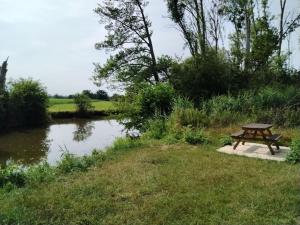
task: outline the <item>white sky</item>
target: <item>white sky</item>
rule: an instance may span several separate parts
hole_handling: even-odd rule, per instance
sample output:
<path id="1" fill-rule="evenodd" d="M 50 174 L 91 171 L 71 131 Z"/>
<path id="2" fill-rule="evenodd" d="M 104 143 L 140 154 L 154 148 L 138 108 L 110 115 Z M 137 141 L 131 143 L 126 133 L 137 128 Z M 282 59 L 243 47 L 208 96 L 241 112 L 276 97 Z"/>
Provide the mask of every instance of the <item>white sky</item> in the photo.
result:
<path id="1" fill-rule="evenodd" d="M 105 33 L 103 26 L 98 23 L 98 16 L 92 11 L 100 0 L 5 0 L 0 0 L 0 63 L 8 56 L 10 56 L 9 65 L 8 79 L 15 79 L 21 77 L 31 77 L 39 80 L 46 86 L 50 94 L 71 94 L 85 89 L 96 90 L 98 89 L 90 79 L 93 74 L 94 67 L 92 62 L 99 62 L 104 63 L 107 57 L 104 52 L 101 52 L 94 49 L 94 44 L 104 39 Z M 151 0 L 147 12 L 153 24 L 154 36 L 154 44 L 158 55 L 165 54 L 183 57 L 187 56 L 187 50 L 183 50 L 183 41 L 179 33 L 175 30 L 172 22 L 166 18 L 167 13 L 165 4 L 163 0 Z M 299 42 L 300 36 L 299 31 L 291 39 L 293 54 L 293 64 L 299 67 L 300 46 Z M 288 9 L 299 10 L 300 0 L 288 0 L 289 4 Z M 271 9 L 276 11 L 279 0 L 273 0 Z M 114 89 L 108 92 L 113 93 Z"/>

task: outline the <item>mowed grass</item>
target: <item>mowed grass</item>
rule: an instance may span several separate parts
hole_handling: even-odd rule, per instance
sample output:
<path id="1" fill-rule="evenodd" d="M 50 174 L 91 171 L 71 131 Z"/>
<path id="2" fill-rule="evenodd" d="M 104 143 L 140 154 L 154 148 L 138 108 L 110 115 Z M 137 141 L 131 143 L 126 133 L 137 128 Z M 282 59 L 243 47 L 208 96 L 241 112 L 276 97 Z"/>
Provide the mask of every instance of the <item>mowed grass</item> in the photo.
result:
<path id="1" fill-rule="evenodd" d="M 73 99 L 64 99 L 50 98 L 49 102 L 49 106 L 48 110 L 50 113 L 53 112 L 75 112 L 76 110 L 76 106 Z M 114 109 L 114 107 L 113 102 L 107 101 L 92 100 L 92 105 L 94 106 L 94 110 L 99 111 L 109 111 Z"/>
<path id="2" fill-rule="evenodd" d="M 82 224 L 95 225 L 105 224 L 117 225 L 132 224 L 148 225 L 171 224 L 169 225 L 197 224 L 296 224 L 300 210 L 299 166 L 222 154 L 215 151 L 216 145 L 193 146 L 184 144 L 172 145 L 155 144 L 155 145 L 129 151 L 97 167 L 91 168 L 88 172 L 69 175 L 49 184 L 42 184 L 35 187 L 17 190 L 0 196 L 0 219 L 7 224 L 33 225 L 37 224 L 66 225 L 78 225 Z"/>

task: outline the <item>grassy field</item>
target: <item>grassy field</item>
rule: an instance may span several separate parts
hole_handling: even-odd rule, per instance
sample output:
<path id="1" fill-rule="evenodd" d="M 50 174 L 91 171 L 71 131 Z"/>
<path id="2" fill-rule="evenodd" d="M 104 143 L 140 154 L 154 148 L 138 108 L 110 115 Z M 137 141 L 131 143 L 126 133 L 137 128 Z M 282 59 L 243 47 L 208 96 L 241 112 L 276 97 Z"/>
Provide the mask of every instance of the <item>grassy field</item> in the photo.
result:
<path id="1" fill-rule="evenodd" d="M 213 140 L 210 144 L 195 146 L 185 144 L 167 145 L 161 142 L 153 141 L 138 148 L 133 148 L 118 146 L 117 150 L 122 153 L 110 158 L 100 165 L 90 168 L 88 172 L 76 173 L 55 179 L 55 181 L 9 192 L 0 193 L 0 224 L 9 224 L 32 225 L 36 224 L 67 225 L 79 225 L 83 224 L 94 225 L 106 224 L 117 225 L 131 224 L 150 225 L 168 224 L 172 225 L 195 224 L 296 224 L 300 209 L 299 165 L 292 165 L 285 163 L 273 162 L 222 154 L 215 151 L 219 146 L 220 133 L 211 129 L 210 134 Z"/>
<path id="2" fill-rule="evenodd" d="M 49 105 L 49 109 L 48 109 L 50 113 L 53 112 L 74 112 L 76 111 L 76 107 L 73 99 L 62 99 L 50 98 Z M 106 111 L 113 110 L 114 108 L 113 103 L 109 101 L 106 101 L 92 100 L 92 104 L 95 108 L 96 111 Z"/>

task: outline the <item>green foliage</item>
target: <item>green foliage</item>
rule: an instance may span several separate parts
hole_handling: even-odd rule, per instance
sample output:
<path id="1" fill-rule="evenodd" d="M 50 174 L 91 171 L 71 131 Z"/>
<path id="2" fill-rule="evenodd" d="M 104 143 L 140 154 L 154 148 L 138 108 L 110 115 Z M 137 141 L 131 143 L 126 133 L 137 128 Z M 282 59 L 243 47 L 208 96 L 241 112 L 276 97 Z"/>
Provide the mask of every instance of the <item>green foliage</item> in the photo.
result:
<path id="1" fill-rule="evenodd" d="M 35 165 L 29 166 L 26 170 L 26 184 L 35 185 L 33 184 L 38 184 L 51 181 L 54 180 L 57 174 L 57 172 L 54 167 L 50 166 L 47 162 L 42 162 L 42 163 Z"/>
<path id="2" fill-rule="evenodd" d="M 91 92 L 93 91 L 87 90 L 83 90 L 82 93 L 83 94 L 87 96 L 92 99 L 105 100 L 109 100 L 109 97 L 107 92 L 103 90 L 99 90 L 95 93 Z"/>
<path id="3" fill-rule="evenodd" d="M 172 123 L 175 129 L 186 126 L 191 126 L 195 128 L 203 127 L 207 125 L 208 123 L 207 115 L 204 114 L 204 112 L 195 108 L 189 108 L 185 109 L 175 109 L 170 116 L 170 123 Z"/>
<path id="4" fill-rule="evenodd" d="M 229 136 L 224 136 L 220 138 L 220 143 L 223 145 L 221 146 L 232 145 L 233 141 L 233 139 Z"/>
<path id="5" fill-rule="evenodd" d="M 108 0 L 103 0 L 94 11 L 101 17 L 100 22 L 106 25 L 105 28 L 107 31 L 106 40 L 96 44 L 96 49 L 110 51 L 114 53 L 107 61 L 104 65 L 97 64 L 95 69 L 97 74 L 94 78 L 97 84 L 101 84 L 101 81 L 105 80 L 117 81 L 130 86 L 130 85 L 145 82 L 152 83 L 153 81 L 158 82 L 160 81 L 157 68 L 157 61 L 152 42 L 151 22 L 144 12 L 148 1 L 143 0 L 138 1 L 132 0 L 112 1 Z"/>
<path id="6" fill-rule="evenodd" d="M 209 124 L 218 124 L 223 126 L 250 119 L 258 121 L 256 122 L 270 123 L 282 126 L 291 127 L 300 125 L 300 120 L 298 115 L 300 98 L 299 96 L 300 92 L 296 87 L 291 86 L 286 88 L 274 87 L 268 87 L 262 88 L 256 91 L 246 91 L 235 96 L 231 95 L 216 96 L 207 101 L 202 103 L 201 108 L 209 120 Z"/>
<path id="7" fill-rule="evenodd" d="M 14 126 L 32 126 L 41 125 L 47 122 L 48 116 L 47 117 L 48 96 L 46 90 L 46 88 L 42 86 L 40 82 L 29 79 L 19 79 L 19 80 L 12 82 L 9 91 L 9 111 L 10 115 L 9 115 L 11 122 Z"/>
<path id="8" fill-rule="evenodd" d="M 77 112 L 82 115 L 87 115 L 89 111 L 90 111 L 95 108 L 93 107 L 91 99 L 86 95 L 84 94 L 76 94 L 74 97 L 74 101 L 76 105 L 77 109 Z"/>
<path id="9" fill-rule="evenodd" d="M 215 95 L 224 94 L 231 90 L 235 90 L 239 89 L 244 86 L 243 81 L 239 76 L 239 72 L 234 70 L 236 69 L 225 56 L 221 54 L 216 54 L 213 50 L 204 56 L 199 56 L 196 58 L 190 58 L 181 63 L 177 63 L 172 67 L 170 81 L 174 87 L 181 95 L 186 96 L 190 99 L 194 100 L 197 104 L 201 99 L 210 97 Z"/>
<path id="10" fill-rule="evenodd" d="M 26 181 L 26 175 L 25 168 L 19 165 L 13 164 L 11 164 L 9 165 L 3 169 L 0 168 L 0 187 L 3 188 L 3 187 L 8 185 L 9 186 L 11 185 L 17 187 L 22 187 L 25 185 Z"/>
<path id="11" fill-rule="evenodd" d="M 155 116 L 158 117 L 164 117 L 170 114 L 172 110 L 172 103 L 175 96 L 175 91 L 169 84 L 161 83 L 154 85 L 147 85 L 140 88 L 137 93 L 129 93 L 127 96 L 127 100 L 122 107 L 125 112 L 125 117 L 129 120 L 124 122 L 127 129 L 135 128 L 145 132 L 147 121 Z"/>
<path id="12" fill-rule="evenodd" d="M 90 161 L 88 156 L 80 157 L 74 155 L 67 152 L 65 154 L 64 152 L 62 159 L 59 163 L 57 167 L 59 171 L 63 173 L 80 172 L 87 171 L 88 168 L 92 165 L 92 161 L 91 160 Z"/>
<path id="13" fill-rule="evenodd" d="M 143 141 L 139 139 L 135 140 L 134 140 L 130 138 L 117 138 L 114 142 L 112 146 L 108 148 L 107 153 L 108 151 L 108 154 L 114 155 L 115 153 L 123 151 L 127 151 L 134 148 L 139 147 L 143 145 Z"/>
<path id="14" fill-rule="evenodd" d="M 208 139 L 204 134 L 203 130 L 199 129 L 192 129 L 191 127 L 187 127 L 184 132 L 184 140 L 188 143 L 193 145 L 200 144 L 204 144 L 208 143 Z"/>
<path id="15" fill-rule="evenodd" d="M 147 136 L 150 138 L 158 139 L 162 139 L 166 134 L 167 129 L 166 124 L 166 123 L 165 119 L 159 118 L 157 119 L 153 119 L 148 121 L 146 135 Z"/>
<path id="16" fill-rule="evenodd" d="M 173 110 L 182 109 L 190 109 L 194 108 L 194 106 L 193 102 L 188 99 L 189 98 L 178 96 L 180 97 L 175 98 L 173 102 Z"/>
<path id="17" fill-rule="evenodd" d="M 288 155 L 287 154 L 286 160 L 291 163 L 299 163 L 300 161 L 300 141 L 298 138 L 297 140 L 293 140 L 291 144 L 291 150 Z"/>

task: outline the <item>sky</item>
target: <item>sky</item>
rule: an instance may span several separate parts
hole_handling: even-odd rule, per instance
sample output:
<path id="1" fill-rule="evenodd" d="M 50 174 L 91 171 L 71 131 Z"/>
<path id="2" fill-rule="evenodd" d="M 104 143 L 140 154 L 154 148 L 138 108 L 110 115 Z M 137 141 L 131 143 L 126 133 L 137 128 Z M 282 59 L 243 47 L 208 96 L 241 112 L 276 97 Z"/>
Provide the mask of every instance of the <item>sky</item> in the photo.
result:
<path id="1" fill-rule="evenodd" d="M 98 22 L 99 18 L 93 11 L 102 0 L 0 0 L 0 63 L 9 56 L 9 64 L 7 78 L 10 79 L 26 78 L 30 77 L 43 83 L 47 88 L 49 94 L 57 94 L 66 95 L 76 93 L 88 89 L 94 91 L 99 89 L 91 79 L 94 73 L 94 67 L 93 63 L 104 63 L 108 56 L 104 51 L 99 51 L 94 48 L 94 44 L 104 39 L 106 33 L 104 27 Z M 152 21 L 154 33 L 153 40 L 157 55 L 166 54 L 173 56 L 188 57 L 188 50 L 183 48 L 184 42 L 179 32 L 175 29 L 173 24 L 167 17 L 167 12 L 165 4 L 163 0 L 150 0 L 150 3 L 146 11 Z M 292 63 L 299 69 L 300 63 L 300 46 L 299 42 L 300 34 L 298 30 L 291 39 L 291 48 L 293 52 Z M 288 8 L 294 11 L 299 10 L 300 0 L 288 0 Z M 273 0 L 271 10 L 277 10 L 279 0 Z M 119 91 L 104 86 L 100 89 L 105 89 L 111 94 Z"/>

